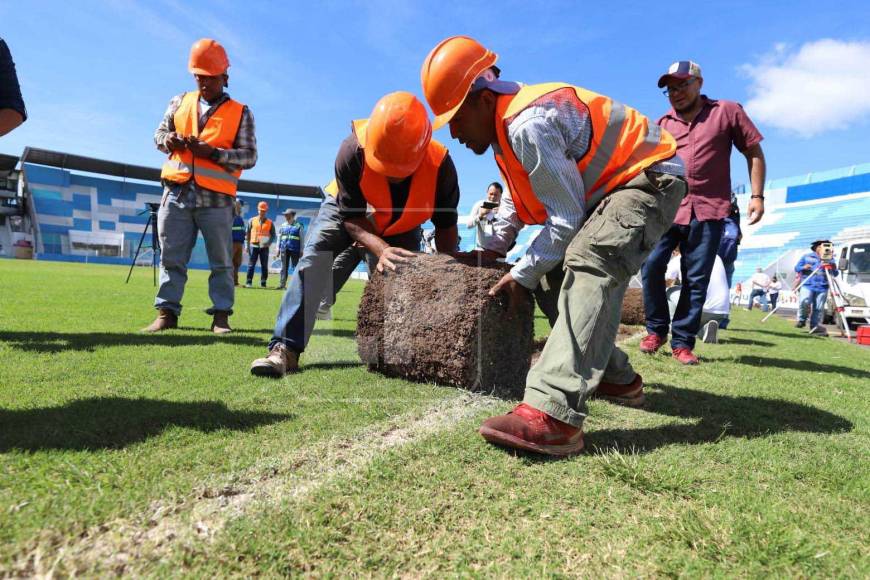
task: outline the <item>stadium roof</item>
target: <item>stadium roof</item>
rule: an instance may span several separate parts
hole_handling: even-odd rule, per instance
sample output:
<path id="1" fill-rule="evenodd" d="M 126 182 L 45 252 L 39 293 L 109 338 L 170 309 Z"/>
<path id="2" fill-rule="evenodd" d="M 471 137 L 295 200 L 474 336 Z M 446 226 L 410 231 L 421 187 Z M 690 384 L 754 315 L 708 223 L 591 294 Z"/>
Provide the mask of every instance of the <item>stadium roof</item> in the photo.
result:
<path id="1" fill-rule="evenodd" d="M 26 147 L 21 159 L 22 163 L 31 163 L 66 169 L 147 181 L 160 181 L 160 170 L 156 168 L 122 163 L 32 147 Z M 319 186 L 285 184 L 241 179 L 238 185 L 239 192 L 258 193 L 279 196 L 322 199 L 323 195 Z M 4 168 L 9 159 L 19 161 L 17 157 L 0 154 L 0 169 Z"/>
<path id="2" fill-rule="evenodd" d="M 0 153 L 0 171 L 10 171 L 14 170 L 18 162 L 19 158 L 16 156 L 5 154 Z"/>

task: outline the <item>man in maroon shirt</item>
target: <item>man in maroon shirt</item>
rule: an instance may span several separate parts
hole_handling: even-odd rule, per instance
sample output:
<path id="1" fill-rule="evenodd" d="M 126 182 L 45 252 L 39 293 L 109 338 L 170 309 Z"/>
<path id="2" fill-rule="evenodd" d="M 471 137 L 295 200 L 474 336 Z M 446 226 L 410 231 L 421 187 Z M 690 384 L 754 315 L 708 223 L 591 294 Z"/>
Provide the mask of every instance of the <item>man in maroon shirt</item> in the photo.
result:
<path id="1" fill-rule="evenodd" d="M 640 351 L 650 354 L 655 353 L 665 342 L 670 324 L 672 336 L 671 343 L 673 357 L 683 364 L 698 364 L 698 359 L 693 352 L 709 281 L 721 237 L 724 220 L 730 213 L 730 156 L 733 145 L 747 158 L 752 192 L 748 210 L 749 225 L 758 222 L 764 213 L 763 192 L 766 168 L 761 145 L 762 136 L 739 104 L 731 101 L 710 99 L 701 93 L 703 82 L 700 66 L 691 61 L 680 61 L 672 64 L 667 73 L 659 79 L 658 85 L 669 98 L 672 109 L 658 120 L 658 124 L 674 136 L 678 145 L 677 152 L 685 163 L 689 192 L 683 201 L 672 226 L 664 235 L 647 259 L 642 269 L 645 310 L 648 335 L 641 341 Z M 681 251 L 681 278 L 684 287 L 671 323 L 669 315 L 664 277 L 668 261 L 677 244 Z"/>

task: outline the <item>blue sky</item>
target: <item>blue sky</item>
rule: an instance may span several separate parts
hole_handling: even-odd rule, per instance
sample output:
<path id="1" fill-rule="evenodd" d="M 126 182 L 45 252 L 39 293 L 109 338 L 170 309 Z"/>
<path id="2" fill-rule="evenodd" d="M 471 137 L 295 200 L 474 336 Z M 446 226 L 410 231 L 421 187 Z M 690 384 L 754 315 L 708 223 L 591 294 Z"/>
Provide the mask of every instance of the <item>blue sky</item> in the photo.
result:
<path id="1" fill-rule="evenodd" d="M 153 147 L 152 135 L 171 96 L 194 88 L 186 64 L 190 43 L 203 36 L 215 37 L 227 47 L 231 62 L 229 92 L 252 108 L 257 121 L 260 161 L 246 178 L 321 185 L 331 178 L 334 156 L 353 119 L 367 116 L 377 98 L 388 92 L 407 89 L 420 96 L 419 68 L 428 51 L 440 40 L 454 34 L 470 34 L 498 53 L 503 78 L 527 82 L 566 81 L 606 94 L 657 118 L 668 106 L 655 83 L 672 60 L 691 58 L 703 66 L 706 95 L 743 102 L 765 136 L 764 146 L 771 179 L 870 161 L 870 5 L 866 2 L 620 2 L 399 2 L 385 0 L 306 2 L 131 0 L 30 1 L 0 2 L 1 33 L 13 52 L 31 120 L 0 141 L 0 152 L 18 154 L 28 145 L 158 167 L 163 158 Z M 463 208 L 468 208 L 498 176 L 490 154 L 479 158 L 450 140 L 446 128 L 435 135 L 450 148 L 459 171 Z M 733 156 L 732 181 L 747 181 L 743 157 Z"/>

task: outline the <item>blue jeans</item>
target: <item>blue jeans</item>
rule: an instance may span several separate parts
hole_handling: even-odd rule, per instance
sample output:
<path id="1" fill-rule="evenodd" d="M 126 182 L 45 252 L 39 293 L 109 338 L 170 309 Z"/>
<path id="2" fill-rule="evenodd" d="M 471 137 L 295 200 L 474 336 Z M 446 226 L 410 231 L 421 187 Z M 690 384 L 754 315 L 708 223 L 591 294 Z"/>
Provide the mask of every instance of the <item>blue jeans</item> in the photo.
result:
<path id="1" fill-rule="evenodd" d="M 671 348 L 694 348 L 695 339 L 700 327 L 703 306 L 723 227 L 723 220 L 699 221 L 693 216 L 688 225 L 672 225 L 654 248 L 642 267 L 643 291 L 647 331 L 666 338 L 670 326 L 672 334 Z M 677 244 L 681 251 L 681 277 L 683 288 L 672 321 L 669 312 L 664 278 L 668 262 Z"/>
<path id="2" fill-rule="evenodd" d="M 803 323 L 807 321 L 807 316 L 809 313 L 809 324 L 810 328 L 817 327 L 824 311 L 828 290 L 815 290 L 805 287 L 801 287 L 799 295 L 798 322 Z"/>
<path id="3" fill-rule="evenodd" d="M 234 289 L 231 228 L 233 219 L 233 209 L 231 205 L 222 208 L 196 207 L 195 194 L 191 189 L 167 186 L 157 216 L 157 227 L 161 247 L 160 262 L 160 284 L 154 303 L 155 308 L 169 310 L 179 316 L 182 309 L 181 303 L 187 279 L 187 266 L 197 239 L 198 232 L 202 232 L 211 271 L 208 282 L 212 306 L 207 312 L 211 314 L 217 311 L 232 313 L 234 301 Z"/>
<path id="4" fill-rule="evenodd" d="M 749 298 L 748 310 L 753 310 L 754 298 L 759 297 L 759 303 L 762 310 L 768 305 L 766 293 L 764 289 L 756 288 L 751 291 Z"/>
<path id="5" fill-rule="evenodd" d="M 313 330 L 319 305 L 323 298 L 334 291 L 330 286 L 333 280 L 332 268 L 335 257 L 351 246 L 353 241 L 345 229 L 335 198 L 327 196 L 310 228 L 302 255 L 292 275 L 279 310 L 273 336 L 269 345 L 270 349 L 280 342 L 296 352 L 304 352 Z M 383 238 L 389 245 L 401 247 L 413 251 L 418 251 L 422 230 L 418 227 L 409 232 Z M 369 269 L 373 272 L 376 261 L 372 255 L 368 254 Z"/>
<path id="6" fill-rule="evenodd" d="M 268 275 L 269 247 L 261 247 L 251 245 L 249 251 L 249 263 L 247 273 L 247 284 L 251 284 L 254 277 L 256 264 L 259 260 L 261 271 L 261 285 L 265 286 L 267 281 Z"/>

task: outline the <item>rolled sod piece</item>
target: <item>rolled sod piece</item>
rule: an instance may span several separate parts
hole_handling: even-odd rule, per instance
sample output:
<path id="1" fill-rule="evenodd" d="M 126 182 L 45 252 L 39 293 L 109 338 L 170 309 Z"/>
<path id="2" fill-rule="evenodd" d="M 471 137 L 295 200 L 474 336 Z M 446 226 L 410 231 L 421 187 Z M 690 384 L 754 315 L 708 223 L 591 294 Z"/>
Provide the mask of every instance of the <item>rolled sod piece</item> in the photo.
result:
<path id="1" fill-rule="evenodd" d="M 397 272 L 373 275 L 367 285 L 359 307 L 357 337 L 359 354 L 370 370 L 415 381 L 430 381 L 515 399 L 521 398 L 530 364 L 533 333 L 533 307 L 531 299 L 524 301 L 514 313 L 510 312 L 508 297 L 503 293 L 495 297 L 488 296 L 488 291 L 509 269 L 508 265 L 479 266 L 462 262 L 448 256 L 419 254 Z"/>
<path id="2" fill-rule="evenodd" d="M 621 316 L 621 323 L 628 325 L 645 325 L 645 314 L 642 289 L 634 288 L 627 288 L 623 301 Z"/>

